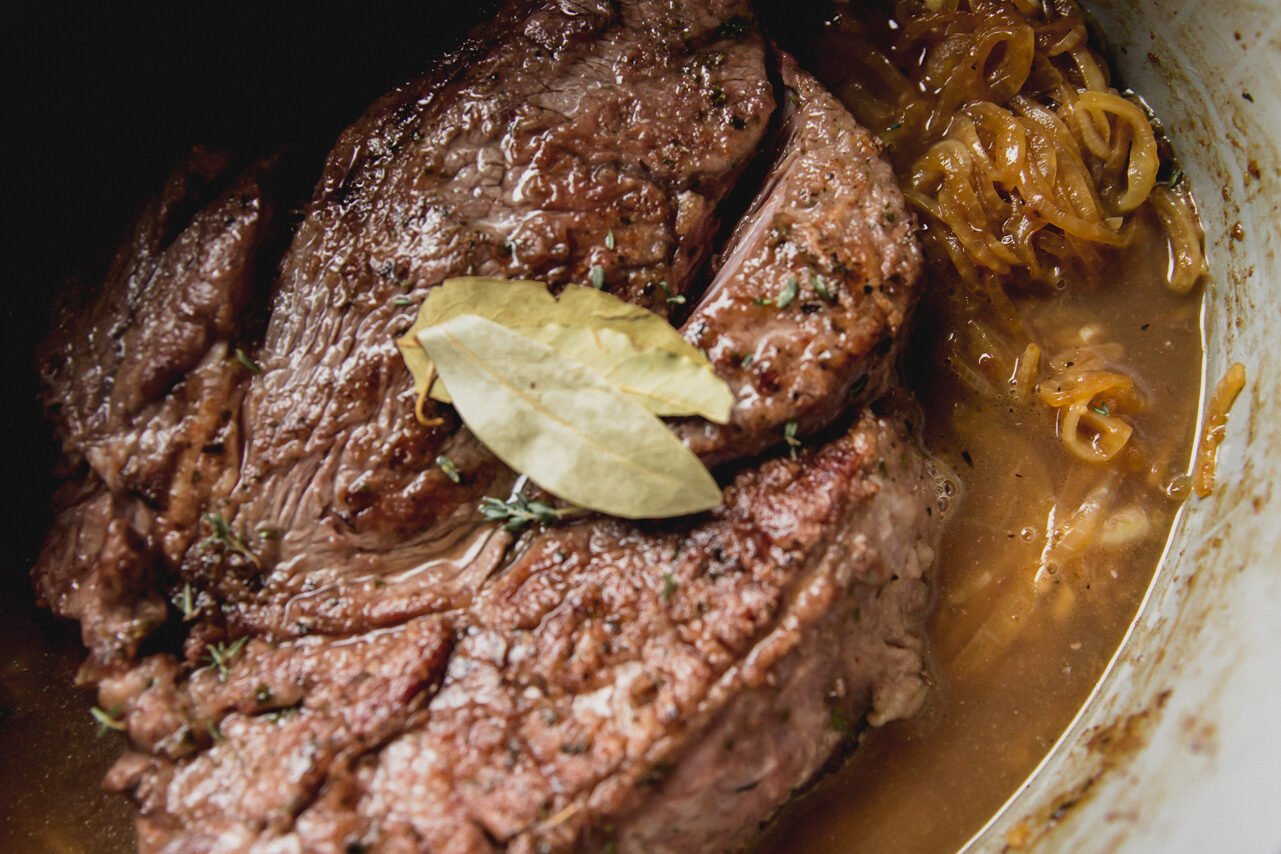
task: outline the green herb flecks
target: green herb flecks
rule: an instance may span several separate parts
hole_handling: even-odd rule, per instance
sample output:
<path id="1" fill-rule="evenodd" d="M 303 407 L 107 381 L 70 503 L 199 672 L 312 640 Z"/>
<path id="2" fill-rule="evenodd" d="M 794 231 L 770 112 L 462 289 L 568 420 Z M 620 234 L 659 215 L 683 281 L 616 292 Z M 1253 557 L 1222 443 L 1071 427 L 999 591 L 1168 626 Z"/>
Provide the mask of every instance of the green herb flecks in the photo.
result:
<path id="1" fill-rule="evenodd" d="M 1090 407 L 1095 412 L 1105 417 L 1111 417 L 1110 408 L 1106 402 L 1104 402 Z"/>
<path id="2" fill-rule="evenodd" d="M 668 602 L 678 587 L 678 583 L 671 573 L 665 573 L 663 579 L 662 598 L 664 602 Z"/>
<path id="3" fill-rule="evenodd" d="M 490 496 L 483 497 L 478 510 L 487 521 L 503 522 L 504 529 L 510 532 L 516 532 L 535 522 L 544 525 L 554 524 L 559 518 L 571 512 L 569 508 L 558 509 L 537 500 L 531 500 L 523 494 L 519 494 L 506 502 Z"/>
<path id="4" fill-rule="evenodd" d="M 748 369 L 754 363 L 755 355 L 750 353 L 742 357 L 740 364 L 743 369 Z"/>
<path id="5" fill-rule="evenodd" d="M 122 718 L 122 712 L 118 706 L 109 711 L 95 706 L 91 708 L 90 713 L 92 717 L 98 724 L 97 735 L 100 737 L 110 731 L 126 731 L 126 725 Z"/>
<path id="6" fill-rule="evenodd" d="M 211 645 L 207 651 L 209 663 L 217 669 L 219 681 L 225 681 L 228 674 L 231 663 L 244 647 L 249 637 L 245 636 L 238 639 L 230 644 L 218 643 Z"/>
<path id="7" fill-rule="evenodd" d="M 1170 189 L 1176 188 L 1183 180 L 1185 176 L 1184 170 L 1180 167 L 1174 166 L 1171 171 L 1166 184 Z"/>
<path id="8" fill-rule="evenodd" d="M 454 462 L 447 456 L 441 455 L 436 458 L 435 462 L 445 476 L 451 481 L 456 484 L 461 483 L 461 476 Z"/>
<path id="9" fill-rule="evenodd" d="M 754 305 L 763 307 L 772 305 L 774 300 L 767 298 L 757 298 L 752 301 Z"/>
<path id="10" fill-rule="evenodd" d="M 686 297 L 682 294 L 673 294 L 667 281 L 663 280 L 658 282 L 659 288 L 664 292 L 667 304 L 681 305 L 686 303 Z"/>
<path id="11" fill-rule="evenodd" d="M 597 290 L 603 289 L 605 281 L 605 271 L 603 267 L 599 265 L 594 265 L 589 272 L 589 281 L 592 287 Z"/>
<path id="12" fill-rule="evenodd" d="M 225 550 L 239 554 L 255 566 L 261 568 L 261 562 L 244 541 L 242 537 L 233 530 L 230 524 L 221 513 L 207 513 L 202 517 L 211 527 L 211 533 L 205 540 L 206 546 L 219 545 Z"/>
<path id="13" fill-rule="evenodd" d="M 235 360 L 242 366 L 251 373 L 255 375 L 261 374 L 263 369 L 240 348 L 235 348 Z"/>
<path id="14" fill-rule="evenodd" d="M 835 295 L 833 290 L 825 279 L 820 275 L 814 275 L 811 280 L 811 284 L 815 292 L 823 299 L 828 301 L 832 301 Z"/>
<path id="15" fill-rule="evenodd" d="M 177 604 L 181 611 L 183 620 L 188 621 L 192 620 L 197 614 L 199 609 L 195 602 L 194 596 L 190 582 L 185 582 L 181 591 L 180 591 Z"/>
<path id="16" fill-rule="evenodd" d="M 413 300 L 409 297 L 404 295 L 395 296 L 392 301 L 393 305 L 400 307 L 408 306 L 413 304 Z"/>
<path id="17" fill-rule="evenodd" d="M 605 238 L 605 243 L 606 249 L 613 251 L 616 246 L 616 241 L 615 236 L 612 230 L 609 230 Z"/>
<path id="18" fill-rule="evenodd" d="M 798 451 L 802 446 L 802 441 L 797 436 L 798 422 L 794 421 L 788 421 L 784 428 L 784 440 L 789 450 L 790 458 L 797 459 Z"/>
<path id="19" fill-rule="evenodd" d="M 786 279 L 777 296 L 776 304 L 779 309 L 785 309 L 796 299 L 799 289 L 799 283 L 796 275 L 790 275 Z"/>

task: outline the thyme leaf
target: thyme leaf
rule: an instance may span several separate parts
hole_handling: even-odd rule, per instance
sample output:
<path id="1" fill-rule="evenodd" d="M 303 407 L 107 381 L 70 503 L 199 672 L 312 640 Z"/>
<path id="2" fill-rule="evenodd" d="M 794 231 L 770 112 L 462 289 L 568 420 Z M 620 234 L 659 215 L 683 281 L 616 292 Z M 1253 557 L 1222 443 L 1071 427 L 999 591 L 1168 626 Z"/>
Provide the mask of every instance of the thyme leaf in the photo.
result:
<path id="1" fill-rule="evenodd" d="M 461 483 L 461 476 L 454 462 L 447 456 L 441 455 L 436 458 L 435 463 L 441 470 L 449 480 L 456 484 Z"/>
<path id="2" fill-rule="evenodd" d="M 121 710 L 119 705 L 108 711 L 94 705 L 89 712 L 98 725 L 97 734 L 100 737 L 110 731 L 125 731 L 126 726 L 121 716 Z"/>
<path id="3" fill-rule="evenodd" d="M 199 610 L 195 603 L 193 594 L 190 582 L 184 582 L 182 590 L 180 594 L 178 604 L 181 610 L 184 621 L 189 621 L 195 617 Z"/>
<path id="4" fill-rule="evenodd" d="M 671 597 L 677 589 L 679 585 L 671 573 L 665 573 L 663 579 L 662 598 L 664 602 L 669 601 Z"/>
<path id="5" fill-rule="evenodd" d="M 261 374 L 263 370 L 252 358 L 247 355 L 243 349 L 237 347 L 235 350 L 235 360 L 250 372 L 255 375 Z"/>
<path id="6" fill-rule="evenodd" d="M 662 280 L 657 283 L 666 296 L 666 302 L 670 304 L 681 305 L 686 303 L 686 297 L 682 294 L 672 294 L 669 284 L 666 280 Z"/>
<path id="7" fill-rule="evenodd" d="M 799 290 L 798 278 L 794 275 L 790 275 L 786 279 L 777 296 L 777 307 L 780 309 L 786 309 L 795 299 Z"/>
<path id="8" fill-rule="evenodd" d="M 232 660 L 242 651 L 248 639 L 246 635 L 229 644 L 217 643 L 212 645 L 207 649 L 209 661 L 218 671 L 219 681 L 225 681 Z"/>
<path id="9" fill-rule="evenodd" d="M 825 279 L 820 275 L 814 275 L 811 283 L 814 290 L 822 299 L 830 301 L 834 299 L 834 293 L 829 287 Z"/>
<path id="10" fill-rule="evenodd" d="M 794 421 L 788 421 L 784 428 L 784 440 L 789 450 L 790 456 L 793 460 L 797 458 L 798 450 L 802 445 L 802 441 L 796 437 L 798 426 L 798 422 Z"/>

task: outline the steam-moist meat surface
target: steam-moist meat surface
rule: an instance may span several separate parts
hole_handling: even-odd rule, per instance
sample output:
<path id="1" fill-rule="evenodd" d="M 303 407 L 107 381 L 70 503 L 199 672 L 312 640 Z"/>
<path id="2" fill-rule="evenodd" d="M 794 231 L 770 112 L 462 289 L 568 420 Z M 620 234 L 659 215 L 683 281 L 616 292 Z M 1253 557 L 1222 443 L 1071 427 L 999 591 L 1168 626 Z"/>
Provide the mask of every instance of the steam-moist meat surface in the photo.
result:
<path id="1" fill-rule="evenodd" d="M 446 62 L 441 70 L 386 96 L 340 138 L 284 265 L 260 359 L 264 372 L 246 395 L 249 432 L 235 518 L 249 530 L 279 533 L 268 545 L 278 565 L 267 597 L 247 589 L 238 622 L 282 637 L 342 626 L 347 608 L 334 615 L 318 598 L 295 600 L 310 587 L 386 569 L 386 549 L 399 551 L 390 560 L 408 570 L 439 550 L 432 530 L 458 512 L 466 516 L 500 474 L 498 463 L 442 408 L 443 425 L 427 430 L 409 417 L 413 391 L 393 340 L 405 331 L 428 290 L 450 275 L 475 274 L 586 283 L 598 268 L 606 289 L 665 314 L 672 296 L 688 291 L 710 250 L 717 209 L 758 148 L 776 103 L 766 72 L 764 43 L 744 3 L 718 0 L 681 6 L 649 0 L 625 3 L 517 3 L 502 11 L 487 37 Z M 421 574 L 371 605 L 389 621 L 459 603 L 469 585 Z M 466 476 L 456 485 L 433 464 L 439 454 L 448 455 Z"/>
<path id="2" fill-rule="evenodd" d="M 880 415 L 857 411 L 881 389 L 920 271 L 910 220 L 870 137 L 790 58 L 768 51 L 746 4 L 728 1 L 516 2 L 432 72 L 384 97 L 339 138 L 268 291 L 258 289 L 274 201 L 260 166 L 238 175 L 216 154 L 193 158 L 143 218 L 99 294 L 66 308 L 44 352 L 46 400 L 69 470 L 56 522 L 33 576 L 54 611 L 80 620 L 103 708 L 117 710 L 134 746 L 109 779 L 139 802 L 141 847 L 153 851 L 340 849 L 436 850 L 718 847 L 750 831 L 820 767 L 848 732 L 831 722 L 885 721 L 912 712 L 922 693 L 919 632 L 933 532 L 933 486 L 896 405 Z M 483 523 L 474 510 L 481 495 L 505 496 L 516 480 L 441 406 L 434 428 L 416 421 L 411 381 L 393 345 L 432 286 L 463 273 L 532 278 L 558 285 L 603 277 L 603 287 L 681 322 L 737 393 L 733 419 L 723 428 L 688 419 L 672 426 L 728 482 L 723 508 L 692 520 L 638 524 L 595 518 L 516 536 Z M 763 150 L 765 183 L 708 270 L 734 185 Z M 185 631 L 184 649 L 138 656 L 164 624 Z M 793 459 L 779 450 L 790 421 L 808 447 Z M 261 342 L 249 340 L 256 305 L 268 312 Z M 462 473 L 456 484 L 434 463 L 444 453 Z M 798 296 L 777 298 L 791 278 Z"/>
<path id="3" fill-rule="evenodd" d="M 655 526 L 600 519 L 530 535 L 504 571 L 477 588 L 467 609 L 340 637 L 315 637 L 278 644 L 251 639 L 223 673 L 209 666 L 184 679 L 177 661 L 157 657 L 102 686 L 103 701 L 117 704 L 140 751 L 121 760 L 110 782 L 134 792 L 142 808 L 141 837 L 144 849 L 333 850 L 356 844 L 375 850 L 533 850 L 614 844 L 624 850 L 692 850 L 723 846 L 745 835 L 812 775 L 848 733 L 839 723 L 870 713 L 875 723 L 912 713 L 924 695 L 919 624 L 928 599 L 924 573 L 931 560 L 933 482 L 900 417 L 867 414 L 847 433 L 792 460 L 784 456 L 743 472 L 726 489 L 724 506 L 701 522 Z"/>
<path id="4" fill-rule="evenodd" d="M 64 453 L 64 467 L 73 474 L 57 493 L 60 511 L 33 575 L 40 595 L 60 614 L 80 620 L 85 643 L 103 662 L 133 656 L 140 642 L 163 622 L 167 613 L 156 569 L 175 565 L 199 535 L 199 517 L 214 498 L 226 494 L 240 477 L 236 462 L 242 430 L 236 417 L 248 368 L 233 358 L 235 336 L 251 300 L 274 208 L 260 168 L 235 176 L 225 155 L 198 150 L 168 181 L 160 196 L 143 212 L 97 293 L 70 292 L 58 308 L 55 329 L 40 349 L 43 400 Z"/>
<path id="5" fill-rule="evenodd" d="M 841 413 L 877 397 L 889 384 L 898 334 L 914 301 L 922 261 L 913 234 L 915 226 L 878 144 L 819 83 L 786 55 L 779 58 L 783 94 L 777 154 L 753 206 L 735 227 L 710 288 L 683 326 L 687 339 L 704 349 L 736 394 L 736 403 L 727 426 L 691 419 L 678 428 L 694 452 L 714 463 L 758 453 L 778 443 L 787 422 L 796 421 L 802 434 L 823 428 Z"/>

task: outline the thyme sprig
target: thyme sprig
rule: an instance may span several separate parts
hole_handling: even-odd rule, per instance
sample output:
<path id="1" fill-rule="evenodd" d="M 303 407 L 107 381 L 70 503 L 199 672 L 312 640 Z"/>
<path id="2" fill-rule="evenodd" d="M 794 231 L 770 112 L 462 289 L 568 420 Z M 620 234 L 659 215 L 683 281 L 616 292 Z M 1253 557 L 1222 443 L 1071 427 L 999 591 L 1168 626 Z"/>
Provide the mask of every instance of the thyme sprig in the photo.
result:
<path id="1" fill-rule="evenodd" d="M 207 513 L 202 517 L 211 526 L 211 534 L 205 540 L 206 545 L 220 545 L 226 550 L 238 553 L 255 566 L 261 568 L 261 562 L 248 546 L 240 535 L 236 533 L 224 516 L 220 513 Z"/>
<path id="2" fill-rule="evenodd" d="M 227 677 L 232 660 L 239 654 L 246 644 L 248 637 L 244 636 L 229 644 L 217 643 L 210 646 L 207 651 L 210 663 L 217 669 L 219 681 L 224 681 Z"/>
<path id="3" fill-rule="evenodd" d="M 531 500 L 521 493 L 506 501 L 489 496 L 483 497 L 478 510 L 487 521 L 503 522 L 505 531 L 516 532 L 535 522 L 544 525 L 554 524 L 560 518 L 572 512 L 573 508 L 558 509 L 537 500 Z"/>

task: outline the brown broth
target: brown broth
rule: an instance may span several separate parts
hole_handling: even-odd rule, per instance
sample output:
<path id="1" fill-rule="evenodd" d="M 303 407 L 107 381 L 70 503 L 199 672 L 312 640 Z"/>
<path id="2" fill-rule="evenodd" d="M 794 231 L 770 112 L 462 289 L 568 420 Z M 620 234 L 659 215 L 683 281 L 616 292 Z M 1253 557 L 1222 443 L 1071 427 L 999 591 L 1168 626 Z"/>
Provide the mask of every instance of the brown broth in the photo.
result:
<path id="1" fill-rule="evenodd" d="M 1107 346 L 1110 362 L 1134 378 L 1147 406 L 1130 418 L 1136 431 L 1126 450 L 1104 466 L 1070 456 L 1056 435 L 1054 415 L 1044 404 L 1018 400 L 1008 387 L 1014 352 L 1003 352 L 999 335 L 985 342 L 974 330 L 998 327 L 992 308 L 975 299 L 956 279 L 935 271 L 917 320 L 907 377 L 925 412 L 924 444 L 955 471 L 961 485 L 936 564 L 937 606 L 929 627 L 933 692 L 919 716 L 869 733 L 850 761 L 787 809 L 766 836 L 763 850 L 797 852 L 912 852 L 958 850 L 1014 794 L 1073 720 L 1114 657 L 1153 579 L 1186 490 L 1202 388 L 1203 352 L 1200 291 L 1176 296 L 1164 284 L 1171 250 L 1156 218 L 1146 214 L 1136 219 L 1137 235 L 1096 285 L 1074 281 L 1061 292 L 1013 294 L 1020 315 L 1039 339 L 1067 349 L 1084 337 Z M 1053 513 L 1062 519 L 1105 482 L 1110 499 L 1105 517 L 1113 527 L 1098 531 L 1082 554 L 1036 579 Z M 829 88 L 842 91 L 840 33 L 826 32 L 814 37 Z M 1121 537 L 1126 519 L 1147 528 L 1124 545 L 1107 545 L 1102 540 Z"/>
<path id="2" fill-rule="evenodd" d="M 106 854 L 133 850 L 132 809 L 124 798 L 104 791 L 99 782 L 126 745 L 122 737 L 111 732 L 100 737 L 88 712 L 93 702 L 93 692 L 75 687 L 75 674 L 85 654 L 73 627 L 54 621 L 47 613 L 36 610 L 24 566 L 5 567 L 12 580 L 0 593 L 0 708 L 0 851 L 63 854 Z"/>
<path id="3" fill-rule="evenodd" d="M 1152 232 L 1132 250 L 1114 289 L 1082 297 L 1065 297 L 1035 307 L 1041 323 L 1101 323 L 1126 350 L 1124 364 L 1142 379 L 1151 404 L 1135 421 L 1148 446 L 1163 449 L 1152 486 L 1146 470 L 1122 475 L 1115 507 L 1139 506 L 1148 516 L 1149 534 L 1123 549 L 1090 549 L 1039 594 L 1031 582 L 1045 541 L 1046 515 L 1073 476 L 1096 480 L 1101 474 L 1067 456 L 1047 419 L 1021 418 L 965 390 L 945 370 L 913 379 L 926 413 L 926 444 L 958 473 L 964 492 L 946 531 L 936 568 L 938 605 L 930 626 L 934 691 L 919 717 L 874 731 L 846 765 L 793 806 L 770 833 L 765 848 L 782 851 L 949 851 L 961 847 L 1021 785 L 1076 715 L 1117 650 L 1152 579 L 1180 505 L 1163 490 L 1189 463 L 1201 383 L 1200 300 L 1171 295 L 1161 283 L 1163 245 Z M 948 328 L 947 308 L 934 305 L 923 316 L 919 337 L 937 346 Z"/>

